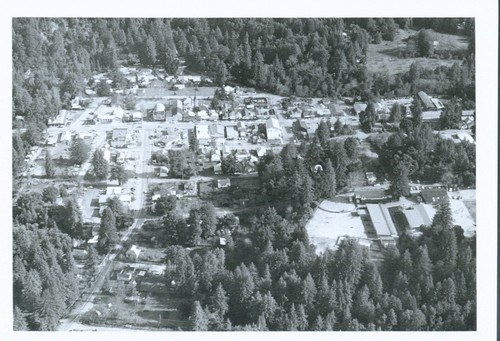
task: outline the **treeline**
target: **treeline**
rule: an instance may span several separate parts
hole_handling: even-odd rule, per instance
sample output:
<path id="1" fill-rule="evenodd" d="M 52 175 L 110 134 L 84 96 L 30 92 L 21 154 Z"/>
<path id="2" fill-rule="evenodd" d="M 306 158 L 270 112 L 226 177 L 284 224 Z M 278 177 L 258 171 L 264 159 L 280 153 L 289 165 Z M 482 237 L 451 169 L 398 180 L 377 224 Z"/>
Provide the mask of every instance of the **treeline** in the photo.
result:
<path id="1" fill-rule="evenodd" d="M 383 173 L 388 174 L 393 182 L 401 182 L 401 178 L 406 178 L 406 185 L 409 179 L 433 183 L 440 182 L 446 185 L 474 186 L 476 179 L 476 152 L 475 145 L 466 141 L 456 143 L 449 139 L 442 138 L 434 134 L 429 126 L 423 125 L 418 125 L 410 131 L 394 133 L 385 141 L 371 139 L 373 148 L 379 155 L 379 164 Z M 410 189 L 406 188 L 400 194 L 407 195 Z"/>
<path id="2" fill-rule="evenodd" d="M 69 105 L 69 100 L 83 91 L 84 81 L 94 72 L 110 72 L 110 76 L 120 84 L 124 81 L 115 70 L 121 61 L 165 68 L 170 75 L 177 72 L 180 58 L 185 58 L 188 67 L 214 77 L 218 86 L 230 81 L 239 84 L 248 85 L 283 95 L 314 96 L 360 95 L 372 80 L 364 67 L 368 43 L 379 33 L 384 40 L 393 40 L 398 28 L 414 26 L 452 32 L 452 27 L 458 27 L 458 19 L 300 19 L 273 19 L 269 18 L 251 19 L 230 18 L 220 19 L 139 19 L 17 18 L 13 22 L 13 116 L 22 116 L 31 121 L 44 123 L 47 118 L 56 114 L 60 109 Z M 474 21 L 468 18 L 465 23 L 467 35 L 474 37 Z"/>
<path id="3" fill-rule="evenodd" d="M 259 162 L 256 167 L 260 177 L 262 186 L 262 193 L 269 204 L 281 206 L 289 205 L 298 212 L 305 212 L 309 210 L 313 202 L 320 200 L 334 197 L 337 192 L 350 185 L 351 174 L 362 171 L 362 163 L 359 152 L 359 143 L 356 138 L 348 137 L 343 141 L 329 139 L 333 134 L 331 127 L 327 122 L 321 121 L 311 142 L 305 142 L 298 146 L 291 144 L 286 145 L 279 154 L 267 153 Z"/>
<path id="4" fill-rule="evenodd" d="M 343 240 L 337 250 L 317 255 L 313 246 L 309 243 L 305 229 L 276 213 L 273 208 L 268 208 L 252 221 L 248 228 L 238 229 L 234 236 L 234 245 L 221 249 L 199 249 L 190 252 L 182 247 L 174 245 L 167 248 L 165 281 L 179 296 L 188 300 L 188 304 L 182 307 L 189 315 L 194 330 L 434 330 L 474 330 L 476 321 L 475 260 L 474 240 L 464 238 L 461 227 L 452 227 L 450 209 L 445 204 L 438 212 L 431 226 L 423 228 L 423 235 L 418 238 L 402 236 L 397 247 L 389 247 L 385 253 L 385 259 L 379 267 L 369 259 L 368 250 L 352 240 Z"/>
<path id="5" fill-rule="evenodd" d="M 391 76 L 381 73 L 374 73 L 361 94 L 364 99 L 375 99 L 383 97 L 401 97 L 414 96 L 418 91 L 423 91 L 429 94 L 435 94 L 444 95 L 461 101 L 464 109 L 471 109 L 475 108 L 475 60 L 474 55 L 470 55 L 461 62 L 455 62 L 451 67 L 441 66 L 434 69 L 426 69 L 417 61 L 411 64 L 407 72 Z"/>
<path id="6" fill-rule="evenodd" d="M 63 186 L 58 187 L 48 186 L 41 193 L 29 192 L 20 195 L 14 204 L 13 213 L 13 253 L 14 257 L 13 270 L 14 293 L 13 300 L 15 308 L 14 317 L 14 329 L 19 330 L 54 330 L 62 316 L 67 313 L 67 309 L 79 295 L 78 279 L 72 254 L 72 239 L 87 239 L 91 237 L 91 231 L 83 227 L 81 210 L 74 196 Z M 108 200 L 108 207 L 104 210 L 100 228 L 98 250 L 105 253 L 114 247 L 118 239 L 116 230 L 130 227 L 133 221 L 132 217 L 123 207 L 117 197 Z M 63 203 L 57 204 L 57 198 L 63 198 Z M 89 258 L 95 257 L 95 252 L 89 252 Z"/>
<path id="7" fill-rule="evenodd" d="M 72 254 L 72 244 L 71 239 L 67 234 L 61 233 L 57 228 L 40 228 L 35 224 L 14 224 L 13 233 L 13 291 L 14 313 L 14 330 L 55 330 L 59 320 L 67 311 L 68 307 L 77 299 L 79 292 L 77 275 Z"/>

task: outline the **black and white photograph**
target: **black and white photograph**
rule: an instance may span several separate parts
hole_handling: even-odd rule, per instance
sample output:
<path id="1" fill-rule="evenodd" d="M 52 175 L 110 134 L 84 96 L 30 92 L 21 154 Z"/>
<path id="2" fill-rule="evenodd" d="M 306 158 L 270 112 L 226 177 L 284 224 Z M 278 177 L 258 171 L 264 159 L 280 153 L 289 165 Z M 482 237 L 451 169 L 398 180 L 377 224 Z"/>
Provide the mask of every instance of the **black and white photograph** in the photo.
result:
<path id="1" fill-rule="evenodd" d="M 319 332 L 289 335 L 327 338 L 392 335 L 384 332 L 433 332 L 432 337 L 473 337 L 479 326 L 478 269 L 496 271 L 496 249 L 488 261 L 477 240 L 496 239 L 496 134 L 486 142 L 477 126 L 497 123 L 496 97 L 492 108 L 482 105 L 476 70 L 487 67 L 476 59 L 487 48 L 477 30 L 483 21 L 476 15 L 432 15 L 387 15 L 366 11 L 361 15 L 281 15 L 232 15 L 171 15 L 166 9 L 143 17 L 131 12 L 127 16 L 85 15 L 13 15 L 8 19 L 11 66 L 7 103 L 11 103 L 10 127 L 12 164 L 5 182 L 11 184 L 12 219 L 6 223 L 10 275 L 3 277 L 10 294 L 9 324 L 14 337 L 21 331 L 88 332 L 90 336 L 108 332 L 171 332 L 178 338 L 195 332 L 244 332 L 248 339 L 259 335 L 250 332 Z M 493 162 L 490 176 L 475 159 L 478 154 Z M 475 192 L 484 193 L 485 180 L 494 197 L 490 205 Z M 476 218 L 476 210 L 494 210 L 490 218 Z M 488 309 L 495 324 L 496 306 Z"/>

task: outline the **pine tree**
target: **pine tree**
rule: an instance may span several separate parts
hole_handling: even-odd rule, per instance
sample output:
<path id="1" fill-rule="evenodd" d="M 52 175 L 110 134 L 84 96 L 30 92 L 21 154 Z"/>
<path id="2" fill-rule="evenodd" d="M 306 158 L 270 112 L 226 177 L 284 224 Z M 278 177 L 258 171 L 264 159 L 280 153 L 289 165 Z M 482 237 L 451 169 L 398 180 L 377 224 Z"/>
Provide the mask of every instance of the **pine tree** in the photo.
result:
<path id="1" fill-rule="evenodd" d="M 194 301 L 192 311 L 192 313 L 190 317 L 190 320 L 192 324 L 192 329 L 195 331 L 208 331 L 209 321 L 209 320 L 199 301 Z"/>
<path id="2" fill-rule="evenodd" d="M 51 155 L 50 151 L 47 150 L 45 154 L 45 163 L 44 165 L 45 169 L 45 173 L 48 178 L 50 178 L 54 177 L 55 173 L 55 165 Z"/>
<path id="3" fill-rule="evenodd" d="M 442 229 L 450 229 L 453 225 L 453 220 L 450 205 L 448 200 L 444 200 L 440 203 L 439 208 L 434 216 L 432 223 L 432 227 L 439 230 Z"/>
<path id="4" fill-rule="evenodd" d="M 69 149 L 70 153 L 70 159 L 73 164 L 82 165 L 88 158 L 90 152 L 90 148 L 83 140 L 79 139 L 75 139 L 71 144 Z"/>
<path id="5" fill-rule="evenodd" d="M 118 180 L 120 186 L 127 182 L 130 177 L 130 174 L 125 169 L 122 165 L 119 164 L 112 167 L 110 173 L 110 179 L 113 180 Z"/>
<path id="6" fill-rule="evenodd" d="M 101 249 L 101 250 L 105 252 L 109 252 L 115 245 L 119 241 L 116 231 L 116 221 L 115 216 L 112 210 L 107 207 L 103 212 L 101 218 L 101 223 L 99 231 L 99 236 L 98 245 Z"/>
<path id="7" fill-rule="evenodd" d="M 94 176 L 99 180 L 104 180 L 108 177 L 109 173 L 109 166 L 108 162 L 104 159 L 104 154 L 102 150 L 96 150 L 93 155 L 92 162 Z"/>
<path id="8" fill-rule="evenodd" d="M 87 248 L 87 254 L 84 267 L 88 274 L 88 275 L 91 279 L 96 275 L 97 269 L 97 254 L 95 248 L 91 245 L 90 244 Z"/>

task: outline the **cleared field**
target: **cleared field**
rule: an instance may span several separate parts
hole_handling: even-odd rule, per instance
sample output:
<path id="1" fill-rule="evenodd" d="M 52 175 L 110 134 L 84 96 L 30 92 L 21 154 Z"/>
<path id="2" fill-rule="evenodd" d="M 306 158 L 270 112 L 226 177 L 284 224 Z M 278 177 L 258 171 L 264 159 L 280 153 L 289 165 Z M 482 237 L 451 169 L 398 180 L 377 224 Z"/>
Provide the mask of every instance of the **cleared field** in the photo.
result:
<path id="1" fill-rule="evenodd" d="M 382 73 L 392 75 L 408 71 L 410 66 L 414 61 L 418 61 L 424 68 L 435 68 L 439 66 L 450 66 L 455 62 L 461 62 L 457 59 L 417 58 L 406 58 L 402 57 L 407 45 L 405 40 L 410 36 L 418 32 L 413 30 L 407 31 L 400 30 L 394 41 L 390 42 L 385 41 L 380 44 L 369 44 L 366 65 L 369 73 Z M 436 51 L 459 51 L 467 49 L 468 43 L 464 37 L 446 34 L 437 33 L 433 33 L 436 40 L 439 44 Z"/>
<path id="2" fill-rule="evenodd" d="M 348 203 L 338 203 L 325 200 L 320 205 L 306 226 L 307 231 L 311 241 L 316 247 L 316 251 L 318 254 L 323 252 L 327 249 L 334 249 L 339 237 L 346 236 L 357 238 L 367 238 L 361 218 L 352 214 L 355 210 L 355 205 Z"/>
<path id="3" fill-rule="evenodd" d="M 469 237 L 474 235 L 476 231 L 476 224 L 475 220 L 469 211 L 466 205 L 463 200 L 459 200 L 450 198 L 450 207 L 452 212 L 453 222 L 454 224 L 459 225 L 463 228 L 465 236 Z"/>

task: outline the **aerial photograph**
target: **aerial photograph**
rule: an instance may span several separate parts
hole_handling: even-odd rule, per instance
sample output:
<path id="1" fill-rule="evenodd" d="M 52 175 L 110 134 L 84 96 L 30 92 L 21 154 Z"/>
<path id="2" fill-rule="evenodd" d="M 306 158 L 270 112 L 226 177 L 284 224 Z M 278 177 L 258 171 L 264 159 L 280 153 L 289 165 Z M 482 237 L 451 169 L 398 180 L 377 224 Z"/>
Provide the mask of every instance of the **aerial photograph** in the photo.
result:
<path id="1" fill-rule="evenodd" d="M 12 223 L 12 286 L 11 298 L 13 331 L 249 331 L 477 331 L 476 246 L 476 19 L 471 17 L 179 18 L 14 17 L 9 24 L 12 29 Z"/>

